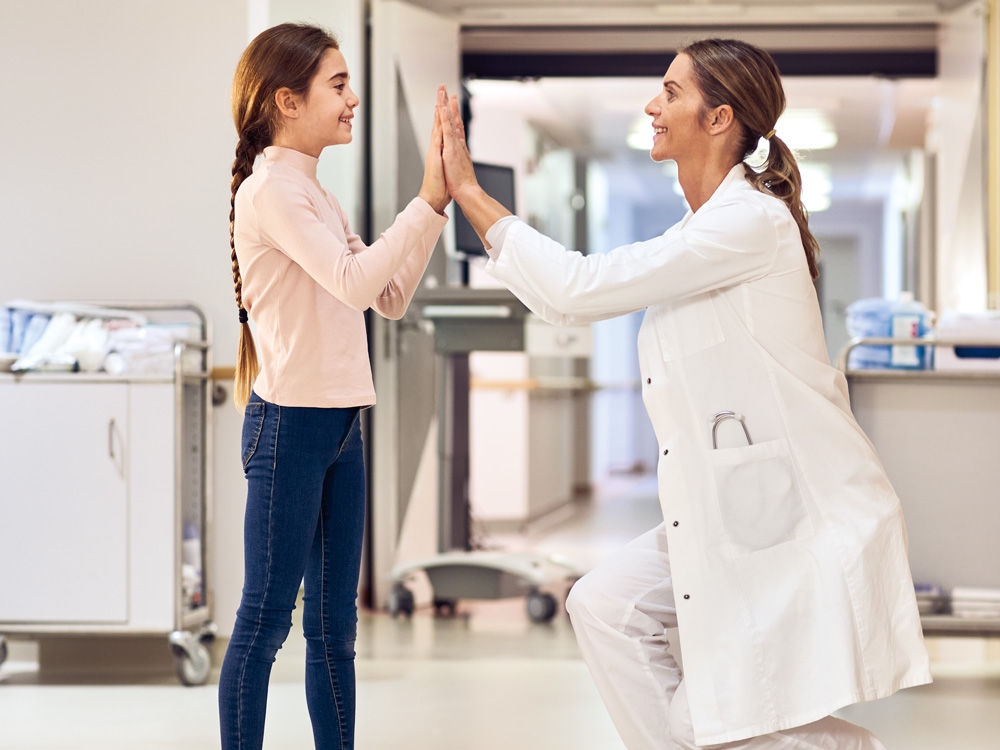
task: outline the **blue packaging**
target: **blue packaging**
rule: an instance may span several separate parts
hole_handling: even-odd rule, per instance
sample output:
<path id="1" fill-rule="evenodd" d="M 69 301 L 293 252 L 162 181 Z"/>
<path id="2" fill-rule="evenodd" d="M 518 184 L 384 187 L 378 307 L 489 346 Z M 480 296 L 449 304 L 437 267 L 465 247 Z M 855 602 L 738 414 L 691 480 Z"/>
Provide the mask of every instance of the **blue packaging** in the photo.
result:
<path id="1" fill-rule="evenodd" d="M 24 336 L 28 323 L 31 317 L 31 313 L 25 310 L 14 308 L 9 309 L 10 319 L 10 328 L 9 351 L 15 354 L 21 353 Z"/>
<path id="2" fill-rule="evenodd" d="M 891 301 L 881 298 L 867 298 L 856 301 L 847 307 L 846 327 L 851 336 L 865 338 L 889 336 L 891 310 Z M 861 345 L 851 350 L 848 361 L 848 369 L 880 369 L 889 367 L 890 350 L 888 346 Z"/>
<path id="3" fill-rule="evenodd" d="M 903 292 L 898 300 L 894 301 L 882 298 L 869 298 L 856 301 L 847 308 L 847 331 L 854 337 L 879 338 L 923 338 L 929 331 L 929 314 L 924 305 L 913 299 L 912 293 Z M 851 352 L 848 361 L 848 369 L 926 369 L 931 367 L 931 347 L 900 345 L 863 345 L 855 347 Z"/>
<path id="4" fill-rule="evenodd" d="M 890 308 L 890 328 L 889 335 L 894 338 L 923 338 L 928 332 L 928 311 L 921 302 L 915 300 L 911 292 L 902 292 L 899 298 Z M 930 366 L 927 347 L 902 345 L 890 347 L 890 367 L 894 369 L 926 369 Z"/>
<path id="5" fill-rule="evenodd" d="M 49 323 L 51 316 L 39 313 L 34 313 L 28 318 L 18 352 L 21 354 L 25 354 L 29 353 L 31 349 L 42 337 Z"/>
<path id="6" fill-rule="evenodd" d="M 14 353 L 11 344 L 11 319 L 10 310 L 5 307 L 0 309 L 0 353 Z"/>

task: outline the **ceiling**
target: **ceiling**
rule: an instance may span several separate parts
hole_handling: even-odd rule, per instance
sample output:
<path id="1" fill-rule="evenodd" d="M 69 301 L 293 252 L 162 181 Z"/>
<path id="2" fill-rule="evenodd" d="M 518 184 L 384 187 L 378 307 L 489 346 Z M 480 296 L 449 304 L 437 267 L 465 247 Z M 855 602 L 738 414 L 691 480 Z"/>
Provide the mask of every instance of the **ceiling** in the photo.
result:
<path id="1" fill-rule="evenodd" d="M 412 4 L 459 19 L 465 25 L 530 25 L 545 23 L 580 25 L 603 24 L 694 24 L 719 23 L 756 24 L 924 22 L 937 20 L 941 13 L 966 4 L 969 0 L 938 0 L 929 2 L 916 0 L 692 0 L 543 0 L 534 3 L 530 0 L 409 0 Z"/>
<path id="2" fill-rule="evenodd" d="M 934 49 L 937 25 L 946 13 L 968 4 L 970 0 L 832 0 L 623 0 L 619 2 L 581 0 L 409 0 L 412 4 L 458 19 L 461 28 L 463 52 L 599 51 L 672 50 L 699 36 L 736 35 L 772 50 Z M 923 148 L 937 92 L 937 81 L 932 78 L 785 76 L 784 82 L 789 109 L 818 110 L 830 120 L 839 137 L 835 149 L 804 153 L 805 160 L 829 164 L 835 195 L 860 199 L 887 190 L 893 171 L 884 162 L 909 150 Z M 489 109 L 517 110 L 552 142 L 585 156 L 650 163 L 646 154 L 628 149 L 624 140 L 650 98 L 659 90 L 660 77 L 645 78 L 587 78 L 553 77 L 524 80 L 471 80 L 470 91 Z"/>

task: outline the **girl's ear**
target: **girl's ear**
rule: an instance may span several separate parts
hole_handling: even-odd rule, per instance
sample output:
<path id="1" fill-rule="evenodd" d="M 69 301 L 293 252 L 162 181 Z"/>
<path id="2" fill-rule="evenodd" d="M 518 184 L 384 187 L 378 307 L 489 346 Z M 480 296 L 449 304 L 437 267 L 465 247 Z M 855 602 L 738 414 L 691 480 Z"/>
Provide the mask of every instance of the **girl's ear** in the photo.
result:
<path id="1" fill-rule="evenodd" d="M 301 112 L 300 101 L 300 97 L 287 87 L 282 87 L 275 92 L 275 104 L 282 115 L 294 119 L 298 118 Z"/>

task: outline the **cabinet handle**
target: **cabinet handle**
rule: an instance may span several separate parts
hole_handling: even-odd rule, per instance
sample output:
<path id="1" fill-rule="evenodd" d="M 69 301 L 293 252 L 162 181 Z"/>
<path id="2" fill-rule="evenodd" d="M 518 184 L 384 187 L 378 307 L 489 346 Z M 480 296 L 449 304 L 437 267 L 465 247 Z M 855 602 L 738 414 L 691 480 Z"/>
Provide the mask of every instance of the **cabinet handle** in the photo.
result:
<path id="1" fill-rule="evenodd" d="M 118 434 L 116 419 L 110 418 L 108 425 L 108 454 L 110 459 L 115 466 L 120 476 L 124 478 L 124 460 L 120 461 L 116 451 L 116 442 L 120 442 L 120 438 Z"/>

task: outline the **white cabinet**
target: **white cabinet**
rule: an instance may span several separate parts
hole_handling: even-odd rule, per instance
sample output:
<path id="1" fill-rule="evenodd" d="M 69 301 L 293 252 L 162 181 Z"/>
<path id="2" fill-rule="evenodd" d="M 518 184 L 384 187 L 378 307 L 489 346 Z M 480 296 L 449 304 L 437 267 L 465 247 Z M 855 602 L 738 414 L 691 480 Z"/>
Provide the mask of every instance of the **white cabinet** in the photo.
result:
<path id="1" fill-rule="evenodd" d="M 110 379 L 77 381 L 65 378 L 0 379 L 0 572 L 0 630 L 10 631 L 12 624 L 44 630 L 49 626 L 74 629 L 164 631 L 174 627 L 174 574 L 176 565 L 174 440 L 175 432 L 174 387 L 171 381 L 130 382 Z"/>
<path id="2" fill-rule="evenodd" d="M 68 621 L 125 623 L 127 617 L 128 495 L 125 452 L 128 436 L 128 387 L 121 384 L 84 384 L 69 386 L 4 383 L 0 385 L 0 547 L 0 621 L 51 623 Z"/>

